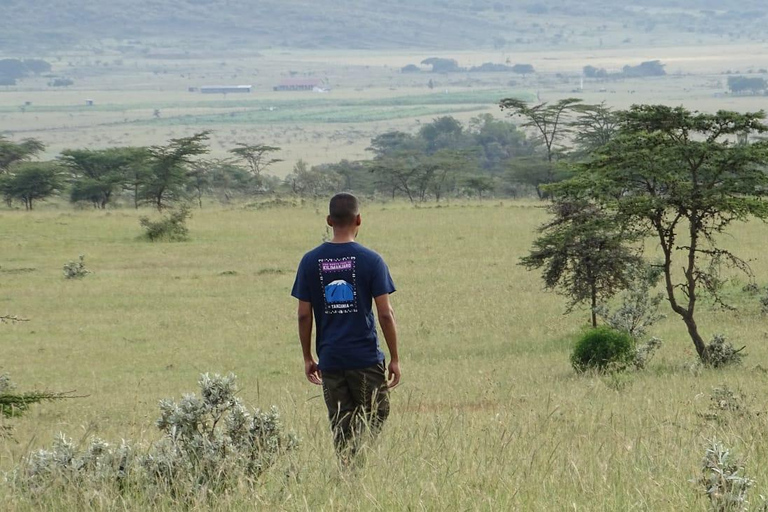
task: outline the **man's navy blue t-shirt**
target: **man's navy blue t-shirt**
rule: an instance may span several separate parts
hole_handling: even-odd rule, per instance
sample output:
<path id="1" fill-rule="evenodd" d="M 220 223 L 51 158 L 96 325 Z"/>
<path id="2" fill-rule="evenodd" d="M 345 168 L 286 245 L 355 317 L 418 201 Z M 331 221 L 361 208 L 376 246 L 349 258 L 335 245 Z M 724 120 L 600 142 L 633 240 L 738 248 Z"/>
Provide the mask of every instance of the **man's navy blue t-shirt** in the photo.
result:
<path id="1" fill-rule="evenodd" d="M 386 264 L 377 253 L 355 242 L 337 244 L 326 242 L 304 256 L 299 266 L 291 295 L 302 301 L 311 303 L 315 317 L 317 354 L 319 359 L 318 366 L 321 371 L 348 370 L 366 368 L 384 361 L 384 355 L 379 346 L 376 325 L 372 307 L 374 297 L 395 292 L 395 287 Z"/>

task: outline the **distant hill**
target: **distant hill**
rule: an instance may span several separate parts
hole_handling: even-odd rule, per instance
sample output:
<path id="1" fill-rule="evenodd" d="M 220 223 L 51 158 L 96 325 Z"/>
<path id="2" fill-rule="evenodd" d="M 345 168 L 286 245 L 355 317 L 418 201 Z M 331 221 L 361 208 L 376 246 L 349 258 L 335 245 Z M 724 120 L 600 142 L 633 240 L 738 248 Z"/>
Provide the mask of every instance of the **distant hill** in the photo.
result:
<path id="1" fill-rule="evenodd" d="M 411 48 L 418 49 L 471 49 L 527 45 L 565 46 L 582 43 L 618 44 L 630 34 L 647 34 L 650 42 L 659 33 L 677 34 L 679 38 L 715 35 L 726 38 L 760 38 L 768 15 L 768 9 L 763 0 L 746 0 L 731 3 L 725 11 L 721 0 L 637 0 L 624 7 L 613 0 L 369 0 L 68 0 L 0 0 L 0 55 L 34 50 L 57 49 L 107 39 L 126 41 L 159 40 L 217 50 L 236 47 L 272 48 L 371 49 Z"/>

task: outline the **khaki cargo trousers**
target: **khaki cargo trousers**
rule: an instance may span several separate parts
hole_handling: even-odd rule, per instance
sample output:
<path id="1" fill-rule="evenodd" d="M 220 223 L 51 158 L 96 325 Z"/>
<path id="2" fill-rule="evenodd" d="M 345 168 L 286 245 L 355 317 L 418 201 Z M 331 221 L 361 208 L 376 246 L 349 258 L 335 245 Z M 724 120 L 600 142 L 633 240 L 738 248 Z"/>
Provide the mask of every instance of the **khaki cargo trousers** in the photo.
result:
<path id="1" fill-rule="evenodd" d="M 380 431 L 390 411 L 388 390 L 384 362 L 363 369 L 336 371 L 323 371 L 322 376 L 324 397 L 327 408 L 336 449 L 339 454 L 353 454 L 358 451 L 365 437 L 375 437 Z"/>

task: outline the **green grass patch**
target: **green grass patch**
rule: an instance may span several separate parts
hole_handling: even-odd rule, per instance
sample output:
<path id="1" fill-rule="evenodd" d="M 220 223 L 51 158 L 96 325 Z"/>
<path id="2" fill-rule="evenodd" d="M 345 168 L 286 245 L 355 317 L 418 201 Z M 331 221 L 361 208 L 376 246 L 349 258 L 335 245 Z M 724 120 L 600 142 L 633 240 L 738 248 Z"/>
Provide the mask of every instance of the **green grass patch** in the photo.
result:
<path id="1" fill-rule="evenodd" d="M 478 510 L 701 510 L 707 500 L 690 481 L 699 475 L 705 439 L 715 436 L 745 456 L 747 474 L 756 481 L 751 500 L 768 492 L 768 439 L 765 416 L 768 351 L 766 321 L 754 308 L 733 312 L 703 310 L 699 325 L 707 337 L 721 331 L 749 353 L 742 368 L 697 369 L 695 352 L 680 319 L 671 314 L 652 329 L 665 343 L 648 370 L 624 378 L 575 373 L 568 359 L 573 334 L 589 318 L 584 310 L 564 316 L 565 298 L 544 292 L 540 276 L 518 265 L 547 216 L 538 201 L 451 202 L 447 207 L 415 209 L 406 203 L 365 204 L 359 242 L 383 254 L 398 288 L 392 299 L 399 325 L 402 385 L 392 393 L 392 412 L 381 437 L 354 474 L 341 472 L 334 458 L 322 392 L 305 379 L 296 324 L 296 302 L 290 295 L 295 269 L 304 252 L 319 244 L 325 231 L 325 202 L 260 209 L 205 207 L 188 220 L 190 241 L 178 245 L 141 242 L 138 218 L 149 211 L 56 211 L 50 203 L 33 212 L 2 210 L 0 217 L 0 269 L 38 269 L 33 272 L 0 272 L 0 315 L 13 314 L 30 321 L 0 325 L 0 364 L 22 389 L 75 390 L 83 399 L 41 404 L 13 421 L 12 439 L 0 437 L 0 472 L 10 471 L 22 457 L 50 444 L 57 431 L 79 439 L 87 432 L 119 445 L 121 438 L 150 442 L 161 435 L 154 426 L 159 398 L 181 396 L 201 372 L 236 373 L 243 385 L 238 396 L 252 407 L 279 406 L 286 428 L 297 430 L 303 444 L 259 478 L 257 491 L 237 490 L 219 495 L 203 494 L 188 510 Z M 150 510 L 150 496 L 139 487 L 119 496 L 70 485 L 60 492 L 24 497 L 9 483 L 0 486 L 0 510 Z M 764 246 L 768 225 L 750 223 L 734 226 L 727 247 L 750 261 L 760 284 L 768 275 Z M 725 386 L 742 392 L 755 414 L 727 416 L 725 424 L 703 420 L 713 388 Z M 61 263 L 84 252 L 93 274 L 82 280 L 62 279 Z M 181 509 L 171 497 L 158 510 Z"/>
<path id="2" fill-rule="evenodd" d="M 399 96 L 389 98 L 355 99 L 334 98 L 332 93 L 328 95 L 316 95 L 308 99 L 304 93 L 297 93 L 296 100 L 274 99 L 239 99 L 225 100 L 215 99 L 194 101 L 154 102 L 119 104 L 115 103 L 96 104 L 92 106 L 80 105 L 32 105 L 24 108 L 29 113 L 118 112 L 153 109 L 197 109 L 201 108 L 226 109 L 288 110 L 314 108 L 375 107 L 407 107 L 431 105 L 456 105 L 477 104 L 490 105 L 497 104 L 502 98 L 513 97 L 529 100 L 535 99 L 535 95 L 525 91 L 479 90 L 450 93 L 439 93 Z M 0 106 L 0 113 L 12 113 L 20 111 L 18 106 Z"/>
<path id="3" fill-rule="evenodd" d="M 374 107 L 340 107 L 275 110 L 271 111 L 266 110 L 205 115 L 189 115 L 172 117 L 146 121 L 138 121 L 133 124 L 157 126 L 179 126 L 245 124 L 315 123 L 325 124 L 342 123 L 362 123 L 393 120 L 436 115 L 447 115 L 485 110 L 487 107 L 479 105 L 459 108 L 448 106 L 429 106 L 378 108 Z"/>

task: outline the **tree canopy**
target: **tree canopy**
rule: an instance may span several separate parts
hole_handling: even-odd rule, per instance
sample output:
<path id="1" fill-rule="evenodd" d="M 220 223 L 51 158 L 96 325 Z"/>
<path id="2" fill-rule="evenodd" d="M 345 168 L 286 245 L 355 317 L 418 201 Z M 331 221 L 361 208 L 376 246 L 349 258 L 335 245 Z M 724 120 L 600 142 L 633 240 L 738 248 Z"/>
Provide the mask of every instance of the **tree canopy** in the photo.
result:
<path id="1" fill-rule="evenodd" d="M 184 196 L 187 180 L 188 166 L 194 162 L 193 157 L 208 153 L 208 148 L 205 144 L 209 137 L 210 133 L 205 131 L 185 138 L 172 139 L 167 145 L 149 147 L 147 162 L 149 173 L 145 180 L 141 183 L 139 194 L 143 200 L 154 205 L 159 211 L 167 207 L 174 201 Z"/>
<path id="2" fill-rule="evenodd" d="M 62 188 L 61 170 L 59 165 L 53 162 L 23 162 L 14 166 L 13 172 L 0 177 L 0 190 L 7 201 L 20 200 L 28 211 L 34 209 L 35 202 L 42 200 L 52 195 Z"/>
<path id="3" fill-rule="evenodd" d="M 9 172 L 11 167 L 14 163 L 29 160 L 44 150 L 45 146 L 42 142 L 36 139 L 25 139 L 18 143 L 15 143 L 0 135 L 0 174 Z"/>

